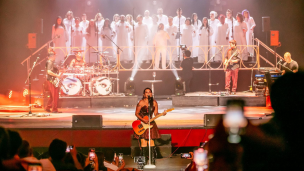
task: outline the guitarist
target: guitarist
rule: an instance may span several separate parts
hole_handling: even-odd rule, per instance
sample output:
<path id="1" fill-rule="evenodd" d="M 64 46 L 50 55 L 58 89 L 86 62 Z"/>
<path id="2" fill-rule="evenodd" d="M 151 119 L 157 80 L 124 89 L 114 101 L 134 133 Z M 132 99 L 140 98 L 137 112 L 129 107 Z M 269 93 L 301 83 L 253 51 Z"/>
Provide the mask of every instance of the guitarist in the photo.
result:
<path id="1" fill-rule="evenodd" d="M 59 87 L 55 87 L 52 82 L 52 81 L 54 78 L 55 77 L 59 78 L 61 76 L 55 72 L 59 70 L 55 67 L 55 64 L 56 54 L 53 49 L 50 49 L 48 53 L 48 59 L 46 63 L 47 77 L 47 82 L 49 89 L 50 93 L 50 97 L 49 99 L 45 110 L 48 112 L 51 112 L 50 108 L 51 109 L 52 107 L 52 113 L 62 113 L 58 111 L 57 105 L 58 107 L 59 93 Z"/>
<path id="2" fill-rule="evenodd" d="M 161 113 L 158 113 L 158 104 L 152 97 L 152 90 L 149 88 L 145 88 L 143 92 L 143 98 L 139 102 L 137 105 L 135 114 L 137 118 L 146 124 L 148 124 L 149 120 L 145 119 L 144 120 L 144 116 L 149 116 L 149 101 L 151 107 L 153 103 L 153 105 L 152 110 L 150 114 L 150 119 L 152 118 L 153 112 L 155 116 L 156 116 Z M 154 127 L 150 128 L 150 132 L 151 144 L 150 143 L 151 149 L 151 163 L 155 165 L 156 153 L 156 149 L 155 145 L 154 140 L 160 138 L 160 134 L 157 125 L 155 121 L 154 121 L 150 123 Z M 148 161 L 147 157 L 149 154 L 148 144 L 149 140 L 149 130 L 147 129 L 142 135 L 138 135 L 134 132 L 134 138 L 139 139 L 141 143 L 141 156 L 145 156 L 146 158 L 146 162 Z"/>
<path id="3" fill-rule="evenodd" d="M 229 40 L 230 48 L 229 50 L 228 48 L 227 54 L 225 58 L 224 67 L 227 67 L 226 71 L 225 80 L 225 88 L 230 95 L 230 87 L 231 77 L 232 79 L 232 84 L 233 82 L 232 89 L 232 93 L 231 94 L 235 95 L 236 93 L 238 77 L 239 67 L 240 67 L 239 62 L 240 62 L 239 53 L 236 47 L 237 44 L 235 40 L 231 40 L 230 42 Z M 237 50 L 238 52 L 236 52 Z"/>

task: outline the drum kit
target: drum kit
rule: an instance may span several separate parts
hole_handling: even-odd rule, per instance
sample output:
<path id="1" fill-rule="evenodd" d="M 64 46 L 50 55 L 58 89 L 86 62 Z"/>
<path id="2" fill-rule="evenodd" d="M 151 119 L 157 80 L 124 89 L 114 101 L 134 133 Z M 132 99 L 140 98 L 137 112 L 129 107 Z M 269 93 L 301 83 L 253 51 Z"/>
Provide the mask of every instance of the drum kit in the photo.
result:
<path id="1" fill-rule="evenodd" d="M 112 65 L 108 62 L 105 63 L 96 63 L 91 66 L 83 65 L 85 66 L 77 66 L 73 67 L 67 66 L 60 69 L 61 73 L 63 73 L 61 77 L 61 87 L 60 96 L 98 96 L 102 95 L 102 96 L 114 94 L 113 89 L 114 82 L 118 80 L 118 71 L 116 65 Z M 102 53 L 104 59 L 108 59 L 106 55 L 110 52 L 99 52 Z M 112 78 L 113 75 L 116 75 L 116 78 Z"/>

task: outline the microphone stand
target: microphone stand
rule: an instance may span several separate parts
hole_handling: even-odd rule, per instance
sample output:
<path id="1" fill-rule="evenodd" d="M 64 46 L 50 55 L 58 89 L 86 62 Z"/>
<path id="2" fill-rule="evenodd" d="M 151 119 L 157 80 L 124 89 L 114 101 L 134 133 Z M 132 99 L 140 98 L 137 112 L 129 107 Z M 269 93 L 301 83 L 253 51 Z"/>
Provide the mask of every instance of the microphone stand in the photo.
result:
<path id="1" fill-rule="evenodd" d="M 234 20 L 233 15 L 233 11 L 230 12 L 232 13 L 231 16 L 232 20 L 231 18 L 232 22 L 232 27 L 231 25 L 232 31 L 232 37 L 231 35 L 232 39 L 234 39 L 234 35 L 233 32 L 234 34 L 233 26 L 233 22 Z"/>
<path id="2" fill-rule="evenodd" d="M 218 52 L 213 55 L 206 64 L 209 66 L 209 93 L 212 93 L 211 88 L 212 85 L 219 85 L 219 83 L 213 84 L 211 84 L 211 68 L 210 63 L 213 58 L 220 52 L 222 51 L 222 47 Z"/>
<path id="3" fill-rule="evenodd" d="M 110 38 L 105 34 L 105 38 L 106 36 L 117 48 L 117 95 L 119 92 L 119 74 L 120 60 L 120 55 L 119 51 L 120 49 L 123 53 L 123 50 Z"/>
<path id="4" fill-rule="evenodd" d="M 97 40 L 97 51 L 99 51 L 99 43 L 98 39 L 99 31 L 98 25 L 98 21 L 97 19 L 96 26 L 95 28 L 97 28 L 97 32 L 95 29 L 95 33 Z M 98 58 L 99 54 L 98 56 L 99 53 L 97 53 L 97 59 L 96 63 L 98 64 Z M 98 67 L 99 69 L 99 66 Z"/>
<path id="5" fill-rule="evenodd" d="M 38 56 L 32 67 L 32 69 L 31 69 L 27 79 L 25 82 L 26 84 L 28 80 L 29 86 L 29 110 L 28 114 L 25 115 L 27 115 L 32 114 L 31 107 L 32 106 L 31 103 L 31 81 L 30 77 L 33 70 L 39 58 Z"/>
<path id="6" fill-rule="evenodd" d="M 134 25 L 135 25 L 134 21 L 133 17 L 134 17 L 134 6 L 133 8 L 133 15 L 132 19 L 133 19 L 131 22 L 132 22 L 133 30 L 133 43 L 134 57 L 134 64 L 135 62 L 135 32 Z"/>
<path id="7" fill-rule="evenodd" d="M 178 30 L 179 34 L 179 47 L 180 47 L 181 44 L 180 39 L 181 35 L 180 34 L 181 34 L 180 29 L 180 22 L 182 15 L 180 14 L 181 10 L 181 8 L 179 8 L 179 13 L 180 17 L 178 16 L 177 16 L 179 20 L 179 26 Z M 178 61 L 182 60 L 179 58 L 181 58 L 180 53 L 181 50 L 179 49 L 179 56 Z"/>

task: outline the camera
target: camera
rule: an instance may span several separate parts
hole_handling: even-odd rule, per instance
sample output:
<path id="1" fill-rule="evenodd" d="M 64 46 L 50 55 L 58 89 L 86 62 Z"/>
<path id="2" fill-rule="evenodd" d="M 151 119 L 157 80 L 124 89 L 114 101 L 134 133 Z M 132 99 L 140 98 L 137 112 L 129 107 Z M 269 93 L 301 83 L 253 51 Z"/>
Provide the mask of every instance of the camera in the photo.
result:
<path id="1" fill-rule="evenodd" d="M 145 158 L 144 156 L 135 156 L 134 159 L 134 163 L 137 163 L 137 166 L 138 170 L 143 170 L 144 169 L 145 161 L 146 163 Z"/>
<path id="2" fill-rule="evenodd" d="M 180 49 L 183 51 L 187 50 L 187 46 L 185 45 L 180 45 Z"/>
<path id="3" fill-rule="evenodd" d="M 191 158 L 191 154 L 189 153 L 181 153 L 181 158 L 185 158 L 188 159 L 186 158 Z"/>
<path id="4" fill-rule="evenodd" d="M 73 149 L 74 146 L 70 145 L 68 145 L 66 149 L 66 152 L 69 153 L 71 149 Z"/>

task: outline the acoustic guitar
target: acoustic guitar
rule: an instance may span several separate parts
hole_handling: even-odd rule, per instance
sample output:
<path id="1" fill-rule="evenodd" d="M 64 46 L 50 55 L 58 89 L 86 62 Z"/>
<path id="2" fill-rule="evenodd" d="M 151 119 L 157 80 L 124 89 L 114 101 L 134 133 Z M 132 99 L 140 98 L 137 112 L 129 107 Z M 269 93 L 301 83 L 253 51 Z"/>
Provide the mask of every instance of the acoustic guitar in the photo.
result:
<path id="1" fill-rule="evenodd" d="M 141 120 L 137 120 L 133 122 L 132 125 L 134 131 L 137 135 L 141 135 L 147 130 L 145 129 L 151 128 L 154 126 L 152 125 L 143 123 Z M 171 108 L 164 111 L 164 112 L 158 115 L 151 119 L 150 118 L 150 122 L 151 122 L 158 118 L 162 116 L 166 113 L 174 110 L 174 108 Z M 147 120 L 149 119 L 148 116 L 144 116 L 146 117 L 142 118 Z"/>

